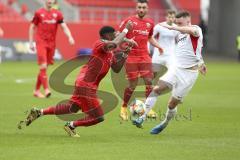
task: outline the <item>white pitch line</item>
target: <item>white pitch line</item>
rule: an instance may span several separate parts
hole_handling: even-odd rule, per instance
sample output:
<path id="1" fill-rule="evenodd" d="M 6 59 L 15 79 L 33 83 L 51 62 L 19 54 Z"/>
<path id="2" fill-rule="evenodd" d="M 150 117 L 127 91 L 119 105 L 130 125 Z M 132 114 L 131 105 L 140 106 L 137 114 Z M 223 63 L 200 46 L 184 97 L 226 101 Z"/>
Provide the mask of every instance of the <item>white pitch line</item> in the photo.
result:
<path id="1" fill-rule="evenodd" d="M 35 78 L 24 78 L 22 79 L 15 79 L 15 83 L 21 84 L 24 83 L 28 83 L 33 82 L 37 79 Z"/>

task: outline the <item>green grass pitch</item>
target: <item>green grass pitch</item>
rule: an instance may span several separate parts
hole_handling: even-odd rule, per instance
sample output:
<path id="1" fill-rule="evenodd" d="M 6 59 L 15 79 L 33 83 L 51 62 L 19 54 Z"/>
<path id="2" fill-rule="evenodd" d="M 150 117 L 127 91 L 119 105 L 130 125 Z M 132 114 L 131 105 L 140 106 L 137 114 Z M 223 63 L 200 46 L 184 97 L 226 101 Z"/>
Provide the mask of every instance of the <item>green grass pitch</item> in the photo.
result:
<path id="1" fill-rule="evenodd" d="M 64 122 L 54 116 L 50 116 L 39 119 L 29 127 L 19 131 L 16 126 L 19 120 L 25 118 L 24 111 L 34 106 L 38 106 L 42 108 L 55 104 L 61 100 L 71 96 L 53 92 L 51 99 L 37 99 L 32 97 L 33 89 L 38 68 L 34 62 L 9 62 L 0 64 L 0 160 L 17 160 L 21 159 L 26 160 L 68 160 L 88 160 L 95 159 L 114 160 L 118 159 L 135 160 L 149 159 L 158 160 L 229 160 L 239 160 L 240 156 L 240 101 L 240 64 L 233 62 L 208 62 L 208 73 L 206 77 L 200 76 L 197 82 L 192 90 L 178 110 L 179 117 L 171 122 L 167 129 L 159 135 L 155 136 L 149 134 L 150 129 L 158 123 L 159 119 L 155 121 L 147 121 L 144 125 L 144 129 L 138 129 L 129 122 L 125 122 L 120 124 L 118 115 L 121 102 L 119 102 L 118 106 L 114 111 L 107 114 L 103 123 L 92 127 L 84 128 L 78 128 L 77 131 L 80 134 L 81 138 L 76 139 L 68 137 L 63 129 Z M 110 92 L 114 93 L 113 87 L 109 75 L 101 82 L 101 89 Z M 155 110 L 160 110 L 165 113 L 167 101 L 169 95 L 165 95 L 159 98 Z M 68 78 L 68 83 L 73 83 L 78 70 Z M 60 63 L 60 62 L 50 68 L 49 73 L 55 69 Z"/>

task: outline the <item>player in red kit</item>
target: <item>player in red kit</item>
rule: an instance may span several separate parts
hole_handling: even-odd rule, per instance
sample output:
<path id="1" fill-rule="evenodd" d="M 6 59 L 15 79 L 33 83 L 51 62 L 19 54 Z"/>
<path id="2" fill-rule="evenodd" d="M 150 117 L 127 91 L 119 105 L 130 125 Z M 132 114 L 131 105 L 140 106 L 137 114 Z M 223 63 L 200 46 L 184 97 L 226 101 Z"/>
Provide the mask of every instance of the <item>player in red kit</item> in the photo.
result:
<path id="1" fill-rule="evenodd" d="M 155 47 L 159 49 L 160 53 L 164 52 L 157 42 L 153 37 L 153 31 L 154 23 L 152 19 L 147 17 L 148 7 L 148 0 L 138 0 L 137 2 L 136 9 L 137 15 L 131 16 L 126 19 L 121 23 L 120 27 L 120 31 L 122 31 L 126 23 L 130 20 L 133 24 L 133 29 L 125 36 L 129 39 L 133 39 L 137 42 L 138 46 L 133 47 L 129 54 L 129 55 L 126 61 L 125 66 L 127 77 L 129 82 L 129 86 L 125 89 L 124 96 L 123 100 L 124 100 L 120 113 L 120 117 L 124 120 L 128 120 L 128 116 L 127 107 L 132 94 L 137 86 L 139 76 L 143 79 L 146 86 L 146 98 L 152 90 L 152 82 L 153 76 L 152 69 L 151 58 L 149 54 L 147 44 L 148 42 Z M 150 114 L 152 117 L 156 117 L 156 113 L 152 111 Z"/>
<path id="2" fill-rule="evenodd" d="M 103 111 L 101 106 L 97 97 L 97 91 L 100 81 L 105 77 L 111 67 L 114 72 L 119 72 L 124 64 L 127 54 L 131 48 L 130 47 L 124 52 L 114 54 L 113 51 L 121 42 L 127 41 L 129 45 L 137 45 L 135 41 L 124 38 L 129 29 L 131 28 L 132 24 L 129 22 L 124 30 L 115 38 L 115 32 L 114 28 L 107 26 L 104 27 L 99 31 L 101 39 L 96 42 L 93 49 L 93 53 L 88 62 L 81 70 L 79 75 L 75 83 L 75 89 L 71 98 L 67 103 L 58 105 L 53 107 L 49 107 L 45 109 L 39 109 L 33 108 L 30 112 L 25 121 L 21 121 L 18 126 L 21 130 L 21 126 L 24 122 L 28 126 L 36 119 L 44 115 L 58 115 L 75 113 L 81 110 L 86 114 L 86 117 L 81 119 L 69 122 L 65 125 L 64 129 L 70 136 L 75 137 L 79 137 L 79 136 L 74 129 L 79 126 L 89 126 L 94 125 L 103 121 Z M 120 58 L 118 57 L 121 53 Z"/>
<path id="3" fill-rule="evenodd" d="M 52 9 L 53 3 L 54 5 L 55 0 L 45 0 L 45 7 L 40 9 L 36 11 L 32 21 L 29 29 L 29 33 L 30 49 L 37 52 L 37 57 L 39 68 L 39 73 L 37 77 L 36 85 L 34 93 L 34 96 L 40 98 L 49 97 L 51 94 L 48 85 L 47 69 L 48 65 L 52 65 L 54 62 L 53 58 L 55 51 L 56 36 L 58 25 L 60 25 L 67 36 L 70 44 L 72 45 L 75 43 L 70 31 L 66 24 L 64 22 L 62 13 L 58 10 Z M 42 85 L 45 91 L 45 96 L 40 92 L 40 88 Z M 34 32 L 36 31 L 35 39 L 36 43 L 36 49 L 33 42 Z"/>

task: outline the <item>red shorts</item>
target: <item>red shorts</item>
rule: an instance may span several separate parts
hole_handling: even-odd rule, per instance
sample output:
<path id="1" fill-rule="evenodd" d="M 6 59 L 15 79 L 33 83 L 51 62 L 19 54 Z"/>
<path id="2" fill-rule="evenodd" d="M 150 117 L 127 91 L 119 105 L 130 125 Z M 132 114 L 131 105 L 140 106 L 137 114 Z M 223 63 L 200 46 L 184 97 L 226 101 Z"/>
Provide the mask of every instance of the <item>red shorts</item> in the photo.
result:
<path id="1" fill-rule="evenodd" d="M 139 76 L 143 78 L 153 78 L 152 66 L 152 62 L 151 57 L 147 56 L 145 57 L 128 57 L 128 58 L 125 64 L 125 68 L 127 76 L 127 79 L 130 80 L 137 79 Z"/>
<path id="2" fill-rule="evenodd" d="M 48 65 L 54 64 L 54 59 L 53 59 L 55 51 L 55 47 L 49 47 L 45 45 L 37 44 L 36 48 L 37 50 L 37 56 L 38 64 L 40 65 L 46 63 Z"/>
<path id="3" fill-rule="evenodd" d="M 96 111 L 97 109 L 98 113 L 96 114 L 101 115 L 103 115 L 103 111 L 102 111 L 100 103 L 98 97 L 97 99 L 96 89 L 89 88 L 84 85 L 76 87 L 75 88 L 74 92 L 71 98 L 71 101 L 75 103 L 81 107 L 82 112 L 87 113 L 90 111 L 94 110 Z"/>

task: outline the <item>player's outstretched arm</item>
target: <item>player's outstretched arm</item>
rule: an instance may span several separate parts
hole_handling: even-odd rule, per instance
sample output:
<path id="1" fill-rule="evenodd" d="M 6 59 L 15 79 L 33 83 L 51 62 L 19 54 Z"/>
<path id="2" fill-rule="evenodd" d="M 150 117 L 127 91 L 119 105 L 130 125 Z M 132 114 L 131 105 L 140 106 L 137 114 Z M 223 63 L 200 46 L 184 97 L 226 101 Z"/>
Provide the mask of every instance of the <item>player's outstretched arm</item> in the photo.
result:
<path id="1" fill-rule="evenodd" d="M 117 36 L 113 41 L 114 43 L 118 45 L 119 44 L 123 41 L 124 41 L 124 39 L 126 35 L 128 32 L 129 31 L 132 29 L 133 23 L 130 21 L 129 20 L 126 24 L 125 29 L 123 29 L 123 31 L 117 35 Z"/>
<path id="2" fill-rule="evenodd" d="M 163 49 L 161 47 L 158 43 L 153 36 L 149 38 L 149 43 L 153 46 L 157 48 L 158 48 L 160 54 L 164 53 L 163 52 Z"/>
<path id="3" fill-rule="evenodd" d="M 34 33 L 35 27 L 36 27 L 34 23 L 31 23 L 29 29 L 29 37 L 30 49 L 33 51 L 35 51 L 34 42 Z"/>
<path id="4" fill-rule="evenodd" d="M 112 70 L 116 73 L 119 73 L 121 70 L 127 58 L 129 51 L 130 53 L 131 47 L 127 47 L 125 51 L 117 52 L 114 54 L 115 58 L 115 60 L 112 64 L 111 66 Z"/>
<path id="5" fill-rule="evenodd" d="M 191 35 L 195 37 L 199 37 L 200 35 L 198 28 L 195 26 L 172 26 L 165 24 L 159 24 L 162 25 L 164 27 L 165 27 L 171 30 L 175 30 L 180 32 L 182 33 L 186 33 Z"/>
<path id="6" fill-rule="evenodd" d="M 116 47 L 117 49 L 117 46 L 125 40 L 126 40 L 125 37 L 128 32 L 128 31 L 132 29 L 132 23 L 130 20 L 126 25 L 124 30 L 120 33 L 118 33 L 114 40 L 111 41 L 105 40 L 105 45 L 103 47 L 104 50 L 107 51 L 111 51 L 115 49 Z M 134 45 L 137 43 L 133 40 L 131 40 L 131 41 L 133 44 Z M 128 41 L 130 42 L 130 40 Z"/>
<path id="7" fill-rule="evenodd" d="M 75 43 L 75 42 L 74 38 L 73 38 L 70 30 L 66 24 L 67 23 L 62 22 L 64 23 L 61 23 L 61 26 L 65 34 L 68 38 L 68 40 L 70 44 L 70 45 L 74 45 Z"/>

